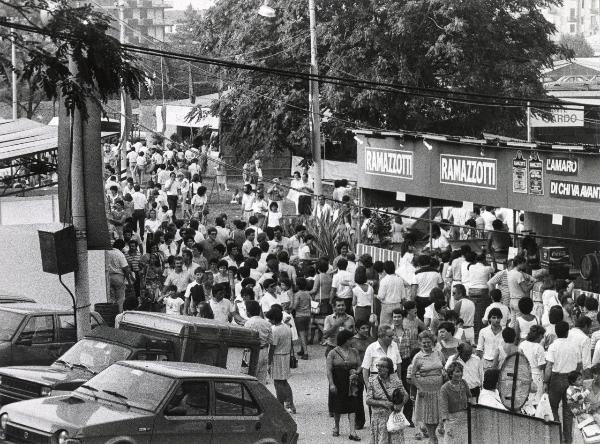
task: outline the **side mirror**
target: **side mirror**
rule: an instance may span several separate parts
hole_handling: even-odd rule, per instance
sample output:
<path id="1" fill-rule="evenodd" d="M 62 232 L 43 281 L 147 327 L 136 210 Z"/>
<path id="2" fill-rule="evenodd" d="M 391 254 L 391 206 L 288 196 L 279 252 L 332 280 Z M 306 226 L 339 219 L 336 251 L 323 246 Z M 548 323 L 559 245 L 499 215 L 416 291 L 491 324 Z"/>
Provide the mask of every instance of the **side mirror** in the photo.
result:
<path id="1" fill-rule="evenodd" d="M 30 338 L 22 338 L 24 339 L 19 339 L 16 343 L 16 345 L 29 346 L 33 345 L 32 344 L 32 339 Z"/>

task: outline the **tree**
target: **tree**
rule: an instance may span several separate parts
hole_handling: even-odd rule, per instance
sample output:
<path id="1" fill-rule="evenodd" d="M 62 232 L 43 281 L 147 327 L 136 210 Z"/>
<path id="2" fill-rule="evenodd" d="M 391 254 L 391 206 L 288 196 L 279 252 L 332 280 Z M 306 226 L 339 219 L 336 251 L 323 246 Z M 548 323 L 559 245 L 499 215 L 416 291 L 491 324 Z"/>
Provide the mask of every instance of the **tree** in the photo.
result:
<path id="1" fill-rule="evenodd" d="M 83 117 L 87 118 L 85 100 L 90 99 L 102 105 L 112 96 L 120 92 L 122 88 L 133 97 L 137 97 L 139 85 L 144 81 L 144 72 L 135 66 L 135 58 L 119 45 L 119 41 L 107 33 L 111 28 L 111 18 L 93 9 L 91 5 L 72 7 L 68 0 L 0 0 L 0 9 L 15 22 L 14 28 L 22 27 L 21 31 L 11 34 L 9 24 L 5 21 L 0 28 L 0 38 L 7 40 L 14 37 L 16 46 L 24 53 L 23 66 L 13 67 L 18 70 L 20 80 L 28 83 L 31 91 L 41 90 L 50 101 L 60 96 L 69 112 L 77 108 L 81 111 Z M 0 57 L 0 64 L 13 68 L 7 52 L 1 52 Z M 70 70 L 69 63 L 73 63 L 75 75 Z M 35 38 L 43 34 L 44 39 Z M 27 32 L 24 27 L 32 31 Z"/>
<path id="2" fill-rule="evenodd" d="M 380 81 L 420 88 L 442 89 L 432 98 L 406 89 L 394 92 L 380 91 L 321 83 L 321 112 L 329 111 L 334 116 L 323 125 L 326 134 L 335 136 L 348 126 L 431 131 L 464 135 L 478 135 L 484 130 L 514 136 L 524 136 L 524 129 L 516 123 L 525 122 L 525 110 L 521 108 L 502 108 L 452 102 L 439 99 L 447 91 L 539 98 L 545 97 L 539 74 L 541 69 L 549 66 L 560 49 L 550 38 L 555 29 L 542 15 L 541 8 L 556 4 L 559 0 L 404 0 L 393 2 L 386 0 L 318 0 L 317 8 L 319 68 L 321 74 Z M 269 4 L 277 10 L 277 17 L 269 20 L 257 15 L 260 0 L 215 2 L 203 17 L 190 20 L 188 26 L 194 28 L 197 45 L 188 45 L 187 51 L 221 58 L 304 72 L 308 72 L 309 54 L 307 5 L 305 1 L 295 2 L 272 0 Z M 230 131 L 223 138 L 236 152 L 247 155 L 259 148 L 274 150 L 288 148 L 297 153 L 309 153 L 307 82 L 247 71 L 220 68 L 229 90 L 217 106 Z M 478 98 L 480 102 L 493 103 L 492 99 Z"/>
<path id="3" fill-rule="evenodd" d="M 583 34 L 561 34 L 559 41 L 559 45 L 564 48 L 564 53 L 561 58 L 566 59 L 577 57 L 594 57 L 594 51 Z"/>

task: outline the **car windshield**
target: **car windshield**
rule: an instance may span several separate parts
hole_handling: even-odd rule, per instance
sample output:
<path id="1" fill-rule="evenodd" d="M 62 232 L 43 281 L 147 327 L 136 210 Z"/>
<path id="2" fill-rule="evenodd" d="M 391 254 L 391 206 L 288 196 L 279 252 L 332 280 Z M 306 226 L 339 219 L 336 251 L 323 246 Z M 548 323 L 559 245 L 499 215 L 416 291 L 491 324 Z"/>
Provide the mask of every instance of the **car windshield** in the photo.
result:
<path id="1" fill-rule="evenodd" d="M 132 350 L 128 348 L 120 345 L 105 342 L 92 339 L 84 339 L 78 342 L 57 360 L 54 365 L 58 365 L 67 366 L 71 368 L 83 368 L 94 374 L 97 374 L 116 362 L 130 358 Z"/>
<path id="2" fill-rule="evenodd" d="M 3 322 L 0 322 L 0 341 L 7 341 L 11 340 L 20 325 L 25 317 L 25 314 L 16 313 L 5 310 L 0 310 L 0 318 Z"/>
<path id="3" fill-rule="evenodd" d="M 114 364 L 90 380 L 83 386 L 75 391 L 98 399 L 102 399 L 150 411 L 156 411 L 159 406 L 168 393 L 174 381 L 173 379 L 121 364 Z"/>

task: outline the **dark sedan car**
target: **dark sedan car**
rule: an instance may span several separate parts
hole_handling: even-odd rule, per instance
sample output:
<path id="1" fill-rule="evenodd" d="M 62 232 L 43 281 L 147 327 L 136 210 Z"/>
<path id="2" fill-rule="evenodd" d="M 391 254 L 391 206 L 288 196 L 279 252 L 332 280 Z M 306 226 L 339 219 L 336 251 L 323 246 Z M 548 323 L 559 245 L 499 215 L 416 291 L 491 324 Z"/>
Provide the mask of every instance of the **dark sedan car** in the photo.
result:
<path id="1" fill-rule="evenodd" d="M 296 424 L 290 415 L 266 388 L 253 377 L 216 367 L 184 362 L 122 361 L 111 366 L 68 395 L 37 399 L 10 404 L 0 410 L 0 438 L 10 443 L 30 442 L 41 443 L 61 442 L 70 444 L 123 443 L 147 444 L 230 443 L 242 444 L 267 443 L 296 444 L 298 436 Z"/>
<path id="2" fill-rule="evenodd" d="M 58 307 L 34 303 L 0 304 L 0 366 L 19 365 L 49 365 L 70 348 L 77 341 L 73 313 L 72 309 Z M 91 312 L 91 319 L 92 328 L 105 323 L 98 313 Z"/>

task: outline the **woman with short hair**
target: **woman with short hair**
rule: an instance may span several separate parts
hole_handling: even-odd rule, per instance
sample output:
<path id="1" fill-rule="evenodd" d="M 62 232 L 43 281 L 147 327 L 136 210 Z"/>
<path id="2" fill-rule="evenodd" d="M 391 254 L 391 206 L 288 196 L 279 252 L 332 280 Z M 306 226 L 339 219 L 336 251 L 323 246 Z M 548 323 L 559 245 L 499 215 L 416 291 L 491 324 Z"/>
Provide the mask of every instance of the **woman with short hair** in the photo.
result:
<path id="1" fill-rule="evenodd" d="M 443 383 L 443 372 L 445 361 L 445 357 L 441 351 L 434 350 L 435 338 L 431 332 L 427 331 L 422 331 L 419 336 L 421 350 L 414 357 L 412 363 L 412 380 L 417 389 L 415 404 L 414 420 L 415 424 L 422 423 L 426 426 L 429 438 L 429 442 L 433 444 L 437 443 L 436 430 L 439 420 L 438 395 L 440 389 Z"/>
<path id="2" fill-rule="evenodd" d="M 355 429 L 355 413 L 361 406 L 359 404 L 362 387 L 359 382 L 359 370 L 361 363 L 358 351 L 350 346 L 349 340 L 353 337 L 353 332 L 346 330 L 341 330 L 337 335 L 337 346 L 327 356 L 326 362 L 327 372 L 327 376 L 329 383 L 329 400 L 328 398 L 329 411 L 334 413 L 334 426 L 332 434 L 335 437 L 339 436 L 339 427 L 340 417 L 343 413 L 348 415 L 349 425 L 350 430 L 349 435 L 349 439 L 355 441 L 360 441 Z"/>
<path id="3" fill-rule="evenodd" d="M 391 412 L 401 412 L 405 403 L 408 399 L 408 395 L 403 385 L 398 376 L 394 371 L 393 363 L 391 359 L 386 357 L 381 357 L 376 364 L 378 374 L 371 375 L 368 382 L 366 404 L 371 407 L 371 444 L 404 444 L 404 431 L 389 433 L 387 429 L 387 422 Z"/>
<path id="4" fill-rule="evenodd" d="M 447 370 L 449 381 L 442 386 L 439 392 L 439 410 L 440 424 L 439 428 L 440 434 L 444 435 L 444 444 L 466 444 L 468 441 L 468 421 L 467 417 L 468 405 L 471 394 L 467 384 L 463 378 L 463 365 L 455 361 L 450 364 Z"/>

